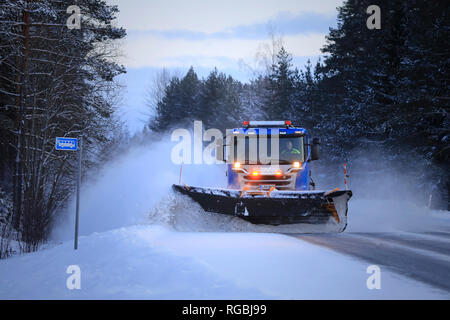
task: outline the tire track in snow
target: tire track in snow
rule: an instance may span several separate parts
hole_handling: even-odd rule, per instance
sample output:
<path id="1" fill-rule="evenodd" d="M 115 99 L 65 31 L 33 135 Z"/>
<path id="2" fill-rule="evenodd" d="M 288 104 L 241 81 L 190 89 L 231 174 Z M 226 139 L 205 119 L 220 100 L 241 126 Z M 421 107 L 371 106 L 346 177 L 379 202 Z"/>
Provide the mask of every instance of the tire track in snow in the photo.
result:
<path id="1" fill-rule="evenodd" d="M 445 239 L 441 237 L 439 238 L 435 236 L 432 238 L 428 236 L 421 236 L 421 234 L 409 233 L 402 233 L 398 234 L 390 233 L 351 233 L 353 234 L 368 237 L 375 239 L 380 239 L 387 240 L 393 244 L 403 245 L 410 248 L 415 248 L 429 251 L 444 255 L 450 255 L 450 238 Z"/>

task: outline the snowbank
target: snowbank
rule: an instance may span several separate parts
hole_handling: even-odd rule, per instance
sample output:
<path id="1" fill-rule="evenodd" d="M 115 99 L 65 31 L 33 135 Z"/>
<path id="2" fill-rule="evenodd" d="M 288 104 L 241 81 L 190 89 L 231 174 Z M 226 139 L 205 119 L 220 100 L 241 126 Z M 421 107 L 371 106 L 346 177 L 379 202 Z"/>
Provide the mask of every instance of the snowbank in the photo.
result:
<path id="1" fill-rule="evenodd" d="M 161 228 L 141 227 L 131 227 L 91 235 L 80 239 L 78 251 L 73 251 L 73 242 L 66 242 L 55 247 L 37 252 L 0 261 L 0 299 L 188 299 L 217 299 L 228 298 L 231 291 L 236 298 L 252 297 L 257 298 L 268 298 L 257 290 L 238 287 L 232 282 L 219 277 L 193 258 L 176 256 L 141 239 L 142 234 L 151 234 L 155 238 L 168 233 Z M 78 265 L 81 270 L 81 290 L 68 290 L 65 282 L 69 276 L 66 272 L 68 265 Z"/>

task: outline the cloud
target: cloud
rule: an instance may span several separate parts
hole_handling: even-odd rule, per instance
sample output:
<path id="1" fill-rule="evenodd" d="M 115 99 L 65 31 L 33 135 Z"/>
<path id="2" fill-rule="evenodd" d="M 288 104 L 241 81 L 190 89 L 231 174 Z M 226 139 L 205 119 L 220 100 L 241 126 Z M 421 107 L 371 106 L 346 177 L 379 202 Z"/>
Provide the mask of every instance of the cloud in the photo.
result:
<path id="1" fill-rule="evenodd" d="M 126 66 L 135 68 L 144 67 L 182 67 L 188 65 L 229 68 L 232 63 L 236 66 L 240 59 L 252 59 L 260 47 L 263 41 L 259 39 L 217 38 L 198 39 L 196 40 L 180 38 L 176 39 L 167 38 L 162 36 L 147 34 L 134 36 L 130 33 L 128 38 L 125 42 L 125 51 L 127 55 L 123 62 Z M 325 33 L 308 33 L 306 34 L 294 34 L 283 37 L 284 43 L 287 50 L 295 56 L 315 56 L 320 54 L 320 49 L 325 42 Z"/>
<path id="2" fill-rule="evenodd" d="M 275 17 L 281 12 L 296 15 L 307 13 L 336 16 L 336 7 L 342 4 L 342 0 L 313 1 L 307 0 L 231 0 L 224 1 L 198 0 L 162 0 L 158 1 L 140 0 L 106 0 L 111 4 L 118 4 L 120 11 L 118 18 L 118 24 L 129 30 L 155 30 L 159 31 L 176 30 L 183 30 L 193 32 L 211 33 L 220 32 L 238 26 L 259 24 L 264 23 Z"/>
<path id="3" fill-rule="evenodd" d="M 263 39 L 267 38 L 268 32 L 272 29 L 278 33 L 285 35 L 291 35 L 301 33 L 319 32 L 326 33 L 329 27 L 336 24 L 336 20 L 335 16 L 313 13 L 303 13 L 298 15 L 294 15 L 289 12 L 280 12 L 273 18 L 267 21 L 250 25 L 241 25 L 232 27 L 221 31 L 211 33 L 183 30 L 132 30 L 129 32 L 135 36 L 152 35 L 158 36 L 170 39 L 176 39 L 203 40 L 216 38 L 223 39 L 241 38 L 242 39 Z"/>

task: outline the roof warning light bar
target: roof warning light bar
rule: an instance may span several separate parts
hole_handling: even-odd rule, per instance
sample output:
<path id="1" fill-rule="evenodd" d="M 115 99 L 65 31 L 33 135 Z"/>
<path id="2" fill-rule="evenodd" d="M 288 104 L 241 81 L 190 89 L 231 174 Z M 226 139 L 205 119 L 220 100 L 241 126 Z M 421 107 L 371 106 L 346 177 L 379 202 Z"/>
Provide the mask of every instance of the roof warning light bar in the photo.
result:
<path id="1" fill-rule="evenodd" d="M 293 122 L 285 120 L 287 121 L 245 121 L 243 122 L 243 126 L 246 128 L 250 128 L 250 127 L 254 128 L 261 127 L 291 127 Z"/>

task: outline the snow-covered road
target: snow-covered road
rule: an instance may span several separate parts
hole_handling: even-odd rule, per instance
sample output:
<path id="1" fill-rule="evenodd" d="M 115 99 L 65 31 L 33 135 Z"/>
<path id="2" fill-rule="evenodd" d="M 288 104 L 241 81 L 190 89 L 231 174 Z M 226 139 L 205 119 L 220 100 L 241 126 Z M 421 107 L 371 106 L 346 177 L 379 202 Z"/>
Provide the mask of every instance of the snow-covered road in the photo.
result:
<path id="1" fill-rule="evenodd" d="M 299 239 L 290 235 L 258 233 L 181 232 L 165 227 L 150 225 L 139 225 L 112 230 L 81 237 L 78 251 L 73 250 L 71 240 L 37 252 L 0 261 L 0 299 L 224 299 L 411 299 L 450 299 L 449 291 L 403 276 L 380 264 L 381 272 L 381 289 L 367 289 L 366 282 L 368 278 L 367 267 L 373 263 L 358 258 L 352 257 L 312 243 L 311 239 Z M 68 290 L 65 283 L 70 275 L 65 272 L 70 265 L 79 265 L 81 272 L 81 289 Z M 350 236 L 336 235 L 335 243 Z M 309 235 L 317 239 L 326 239 L 319 235 Z"/>
<path id="2" fill-rule="evenodd" d="M 379 265 L 382 269 L 391 270 L 397 273 L 442 289 L 450 294 L 450 233 L 443 231 L 430 231 L 419 233 L 408 233 L 404 232 L 396 233 L 358 233 L 310 235 L 295 235 L 296 238 L 354 257 L 356 257 L 373 264 Z"/>

